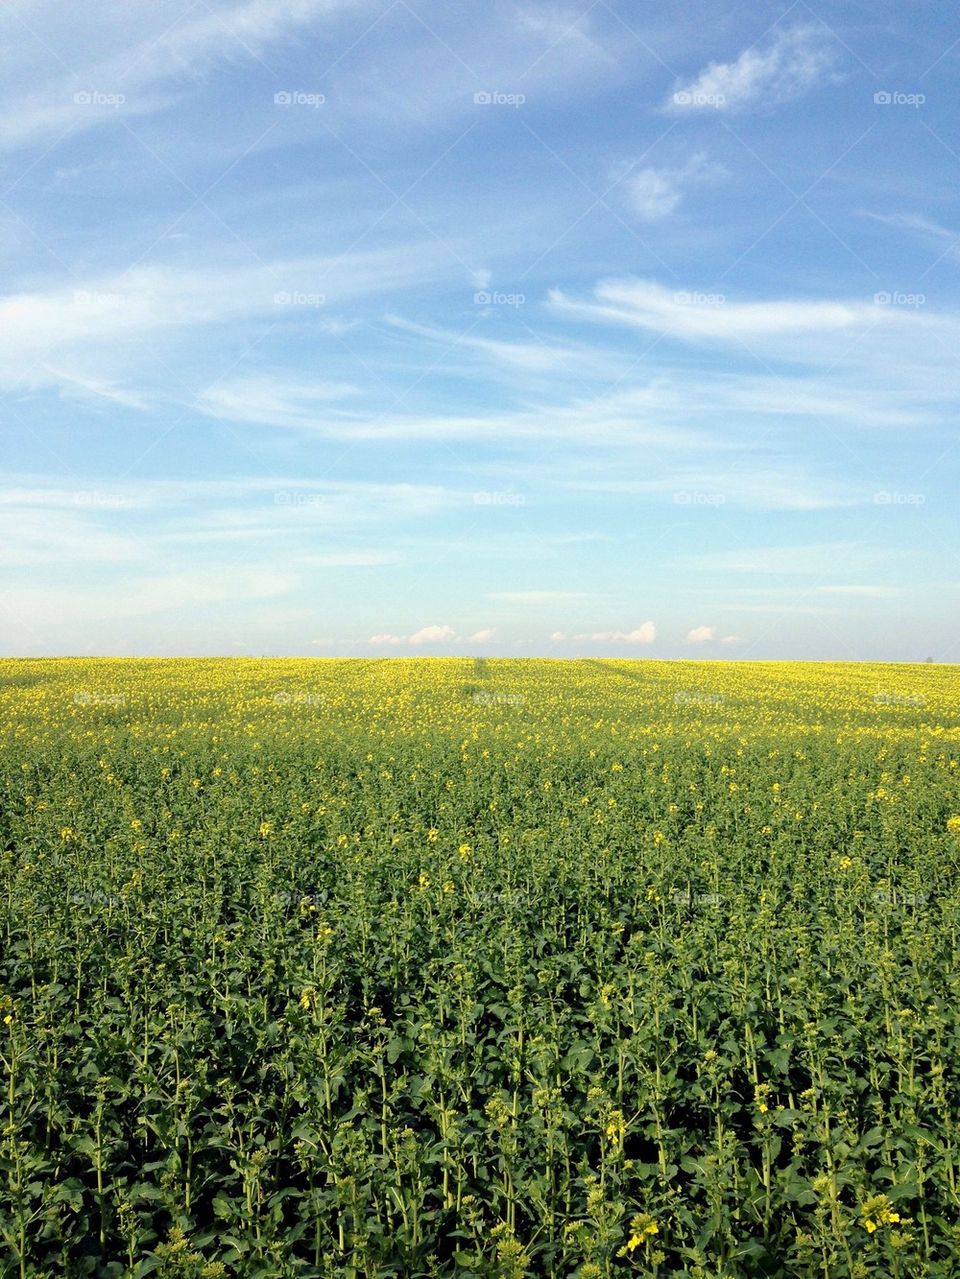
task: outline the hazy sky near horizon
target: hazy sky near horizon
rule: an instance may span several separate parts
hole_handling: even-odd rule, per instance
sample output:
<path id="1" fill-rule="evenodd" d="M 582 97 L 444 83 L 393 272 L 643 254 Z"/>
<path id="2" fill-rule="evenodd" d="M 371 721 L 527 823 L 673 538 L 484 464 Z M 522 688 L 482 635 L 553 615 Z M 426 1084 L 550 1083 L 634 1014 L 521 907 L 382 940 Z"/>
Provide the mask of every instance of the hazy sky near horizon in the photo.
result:
<path id="1" fill-rule="evenodd" d="M 471 6 L 419 0 L 94 0 L 9 0 L 0 14 L 0 424 L 0 651 L 7 654 L 515 654 L 957 661 L 960 353 L 960 21 L 949 3 L 702 3 L 495 1 Z"/>

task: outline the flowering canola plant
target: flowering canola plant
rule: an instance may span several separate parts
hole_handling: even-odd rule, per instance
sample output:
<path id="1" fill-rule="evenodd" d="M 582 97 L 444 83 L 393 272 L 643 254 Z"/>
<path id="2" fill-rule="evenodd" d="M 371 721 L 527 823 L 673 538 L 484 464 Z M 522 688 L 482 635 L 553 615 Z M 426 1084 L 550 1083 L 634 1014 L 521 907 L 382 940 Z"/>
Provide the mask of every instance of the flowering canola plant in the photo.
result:
<path id="1" fill-rule="evenodd" d="M 960 1268 L 957 1045 L 960 1041 L 960 677 L 951 666 L 533 660 L 74 660 L 0 661 L 0 1250 L 9 1275 L 42 1276 L 564 1276 L 951 1276 Z"/>

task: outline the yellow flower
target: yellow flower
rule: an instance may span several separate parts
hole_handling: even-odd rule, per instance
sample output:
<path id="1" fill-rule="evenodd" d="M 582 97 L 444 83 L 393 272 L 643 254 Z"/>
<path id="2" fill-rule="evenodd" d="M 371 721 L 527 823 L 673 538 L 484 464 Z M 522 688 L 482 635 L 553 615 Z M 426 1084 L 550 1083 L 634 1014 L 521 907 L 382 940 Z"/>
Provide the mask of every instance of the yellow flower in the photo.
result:
<path id="1" fill-rule="evenodd" d="M 951 816 L 947 821 L 947 830 L 952 833 L 960 834 L 960 816 Z"/>
<path id="2" fill-rule="evenodd" d="M 623 1253 L 629 1254 L 648 1241 L 659 1232 L 659 1226 L 651 1215 L 644 1213 L 640 1213 L 635 1216 L 631 1222 L 630 1229 L 631 1233 Z"/>
<path id="3" fill-rule="evenodd" d="M 900 1214 L 894 1211 L 891 1202 L 887 1196 L 881 1194 L 870 1198 L 862 1205 L 861 1211 L 864 1227 L 868 1234 L 874 1234 L 880 1227 L 899 1224 L 902 1220 Z M 903 1224 L 909 1224 L 908 1218 Z"/>
<path id="4" fill-rule="evenodd" d="M 269 837 L 273 830 L 273 825 L 268 821 L 261 821 L 259 828 L 259 834 L 261 838 L 265 838 Z"/>
<path id="5" fill-rule="evenodd" d="M 426 890 L 430 885 L 431 881 L 429 875 L 425 873 L 421 873 L 418 882 L 420 890 Z"/>

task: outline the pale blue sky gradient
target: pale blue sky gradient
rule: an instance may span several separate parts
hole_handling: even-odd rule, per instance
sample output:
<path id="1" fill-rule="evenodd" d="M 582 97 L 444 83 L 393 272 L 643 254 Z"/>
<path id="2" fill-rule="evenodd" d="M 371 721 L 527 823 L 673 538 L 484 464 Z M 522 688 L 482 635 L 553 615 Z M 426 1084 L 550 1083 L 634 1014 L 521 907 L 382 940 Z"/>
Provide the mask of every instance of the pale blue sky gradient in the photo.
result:
<path id="1" fill-rule="evenodd" d="M 156 0 L 125 3 L 11 0 L 0 15 L 0 425 L 0 651 L 9 654 L 512 654 L 909 660 L 957 660 L 960 349 L 960 22 L 948 3 L 700 4 L 661 3 L 652 15 L 625 0 L 449 5 L 436 0 Z"/>

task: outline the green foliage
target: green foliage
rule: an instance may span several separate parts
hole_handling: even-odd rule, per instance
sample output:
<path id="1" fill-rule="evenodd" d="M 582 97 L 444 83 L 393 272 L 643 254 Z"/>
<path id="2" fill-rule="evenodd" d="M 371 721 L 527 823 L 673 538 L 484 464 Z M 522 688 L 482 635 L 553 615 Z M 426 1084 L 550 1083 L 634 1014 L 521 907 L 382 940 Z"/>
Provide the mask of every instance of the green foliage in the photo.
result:
<path id="1" fill-rule="evenodd" d="M 960 854 L 960 676 L 948 667 L 473 661 L 282 661 L 0 661 L 0 1275 L 212 1279 L 652 1275 L 947 1279 L 958 1271 Z"/>

